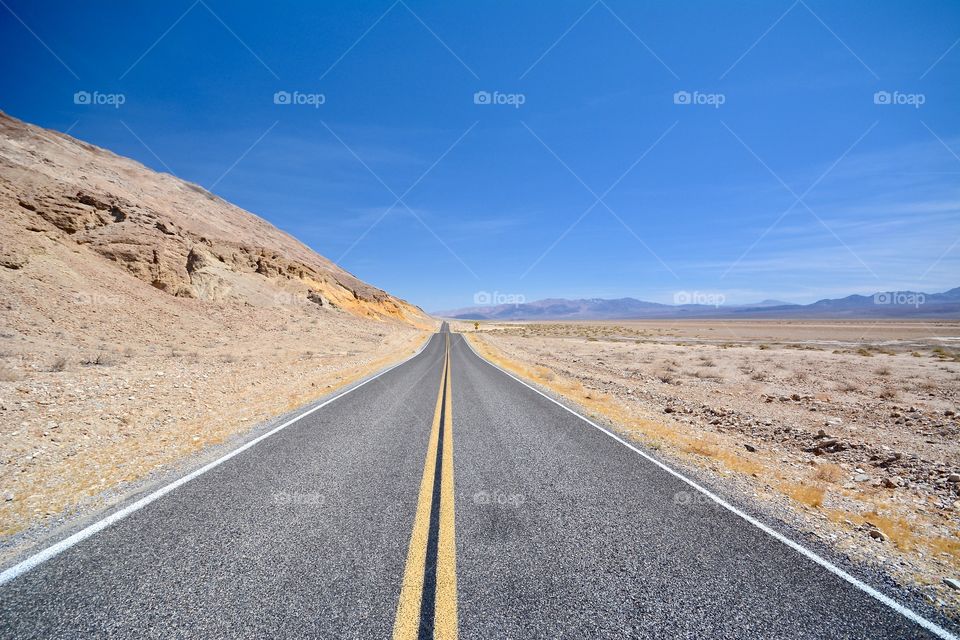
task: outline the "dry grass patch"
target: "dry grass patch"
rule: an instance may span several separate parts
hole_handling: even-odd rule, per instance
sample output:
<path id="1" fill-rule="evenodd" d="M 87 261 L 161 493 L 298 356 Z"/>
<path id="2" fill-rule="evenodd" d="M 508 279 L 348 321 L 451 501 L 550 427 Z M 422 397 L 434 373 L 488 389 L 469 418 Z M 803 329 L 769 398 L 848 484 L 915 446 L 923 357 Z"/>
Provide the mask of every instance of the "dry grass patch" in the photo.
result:
<path id="1" fill-rule="evenodd" d="M 889 387 L 888 387 L 881 390 L 879 394 L 879 398 L 885 400 L 893 400 L 897 398 L 898 394 L 897 390 Z"/>
<path id="2" fill-rule="evenodd" d="M 792 484 L 780 485 L 784 493 L 798 502 L 807 506 L 814 508 L 822 507 L 826 492 L 824 488 L 818 485 Z"/>
<path id="3" fill-rule="evenodd" d="M 893 516 L 881 515 L 875 511 L 864 517 L 865 522 L 871 524 L 881 531 L 887 539 L 888 539 L 900 549 L 906 551 L 915 549 L 917 545 L 917 540 L 913 530 L 909 522 L 903 518 Z"/>
<path id="4" fill-rule="evenodd" d="M 936 554 L 944 555 L 955 559 L 960 558 L 960 538 L 950 538 L 936 537 L 929 540 L 927 544 L 930 549 Z"/>
<path id="5" fill-rule="evenodd" d="M 691 453 L 708 457 L 716 457 L 719 453 L 719 448 L 714 444 L 701 439 L 696 439 L 686 444 L 684 450 Z"/>
<path id="6" fill-rule="evenodd" d="M 839 465 L 832 463 L 821 463 L 816 466 L 814 473 L 814 477 L 818 480 L 835 483 L 841 480 L 845 475 L 845 473 Z"/>

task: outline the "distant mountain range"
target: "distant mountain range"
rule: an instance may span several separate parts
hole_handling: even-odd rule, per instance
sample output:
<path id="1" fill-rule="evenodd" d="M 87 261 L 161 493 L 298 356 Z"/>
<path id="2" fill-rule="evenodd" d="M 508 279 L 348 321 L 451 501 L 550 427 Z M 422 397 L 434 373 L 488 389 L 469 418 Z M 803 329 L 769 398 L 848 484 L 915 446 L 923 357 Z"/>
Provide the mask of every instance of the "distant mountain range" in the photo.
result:
<path id="1" fill-rule="evenodd" d="M 775 300 L 766 300 L 755 304 L 725 305 L 721 295 L 681 292 L 675 297 L 684 304 L 663 304 L 630 298 L 608 299 L 547 299 L 531 302 L 470 307 L 436 312 L 432 315 L 445 318 L 471 320 L 616 320 L 641 319 L 716 318 L 960 318 L 960 287 L 941 293 L 929 293 L 906 291 L 878 292 L 871 296 L 853 295 L 837 299 L 825 299 L 806 305 L 793 304 Z"/>

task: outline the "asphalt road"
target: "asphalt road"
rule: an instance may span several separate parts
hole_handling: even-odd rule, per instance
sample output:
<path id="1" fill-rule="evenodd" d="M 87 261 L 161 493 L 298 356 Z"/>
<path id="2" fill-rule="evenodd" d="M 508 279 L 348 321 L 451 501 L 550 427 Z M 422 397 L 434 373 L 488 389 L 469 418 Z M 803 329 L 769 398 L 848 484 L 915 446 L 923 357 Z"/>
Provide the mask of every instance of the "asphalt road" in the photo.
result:
<path id="1" fill-rule="evenodd" d="M 332 402 L 26 572 L 0 584 L 0 636 L 7 638 L 377 638 L 392 637 L 531 638 L 929 638 L 936 634 L 727 509 L 600 430 L 480 359 L 459 336 L 443 329 L 419 355 Z"/>

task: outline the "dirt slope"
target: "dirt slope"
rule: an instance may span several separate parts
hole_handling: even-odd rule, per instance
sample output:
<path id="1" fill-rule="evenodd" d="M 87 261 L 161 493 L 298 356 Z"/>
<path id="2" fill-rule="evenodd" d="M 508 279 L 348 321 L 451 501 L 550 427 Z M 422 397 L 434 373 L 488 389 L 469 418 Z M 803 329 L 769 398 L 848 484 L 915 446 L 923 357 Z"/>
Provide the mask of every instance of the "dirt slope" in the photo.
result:
<path id="1" fill-rule="evenodd" d="M 3 250 L 0 265 L 19 270 L 38 254 L 44 254 L 44 241 L 28 235 L 37 234 L 66 246 L 80 245 L 139 279 L 171 295 L 212 300 L 239 298 L 259 307 L 279 302 L 314 302 L 333 305 L 358 316 L 399 319 L 414 324 L 429 324 L 421 310 L 361 281 L 259 217 L 234 206 L 195 185 L 166 174 L 158 174 L 140 164 L 59 133 L 38 128 L 0 113 L 0 209 L 3 213 Z"/>
<path id="2" fill-rule="evenodd" d="M 238 208 L 196 186 L 62 134 L 35 127 L 0 113 L 0 489 L 0 536 L 52 518 L 196 452 L 412 352 L 435 322 L 418 308 L 361 281 L 255 215 Z"/>

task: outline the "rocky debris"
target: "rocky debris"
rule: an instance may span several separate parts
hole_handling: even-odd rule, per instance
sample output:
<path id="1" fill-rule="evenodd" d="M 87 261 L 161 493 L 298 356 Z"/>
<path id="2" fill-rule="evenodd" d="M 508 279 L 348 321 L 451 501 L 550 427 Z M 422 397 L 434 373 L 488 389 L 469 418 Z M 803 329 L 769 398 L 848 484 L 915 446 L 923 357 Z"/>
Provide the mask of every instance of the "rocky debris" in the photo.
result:
<path id="1" fill-rule="evenodd" d="M 0 266 L 13 270 L 21 269 L 28 263 L 29 257 L 24 253 L 11 248 L 0 246 Z"/>
<path id="2" fill-rule="evenodd" d="M 949 578 L 944 578 L 942 582 L 952 589 L 956 590 L 960 590 L 960 580 Z"/>
<path id="3" fill-rule="evenodd" d="M 903 479 L 898 476 L 893 476 L 891 477 L 884 478 L 881 482 L 882 485 L 887 488 L 898 488 L 903 483 Z"/>
<path id="4" fill-rule="evenodd" d="M 309 290 L 307 295 L 307 299 L 312 302 L 322 307 L 327 308 L 336 308 L 336 306 L 332 303 L 318 291 Z"/>

